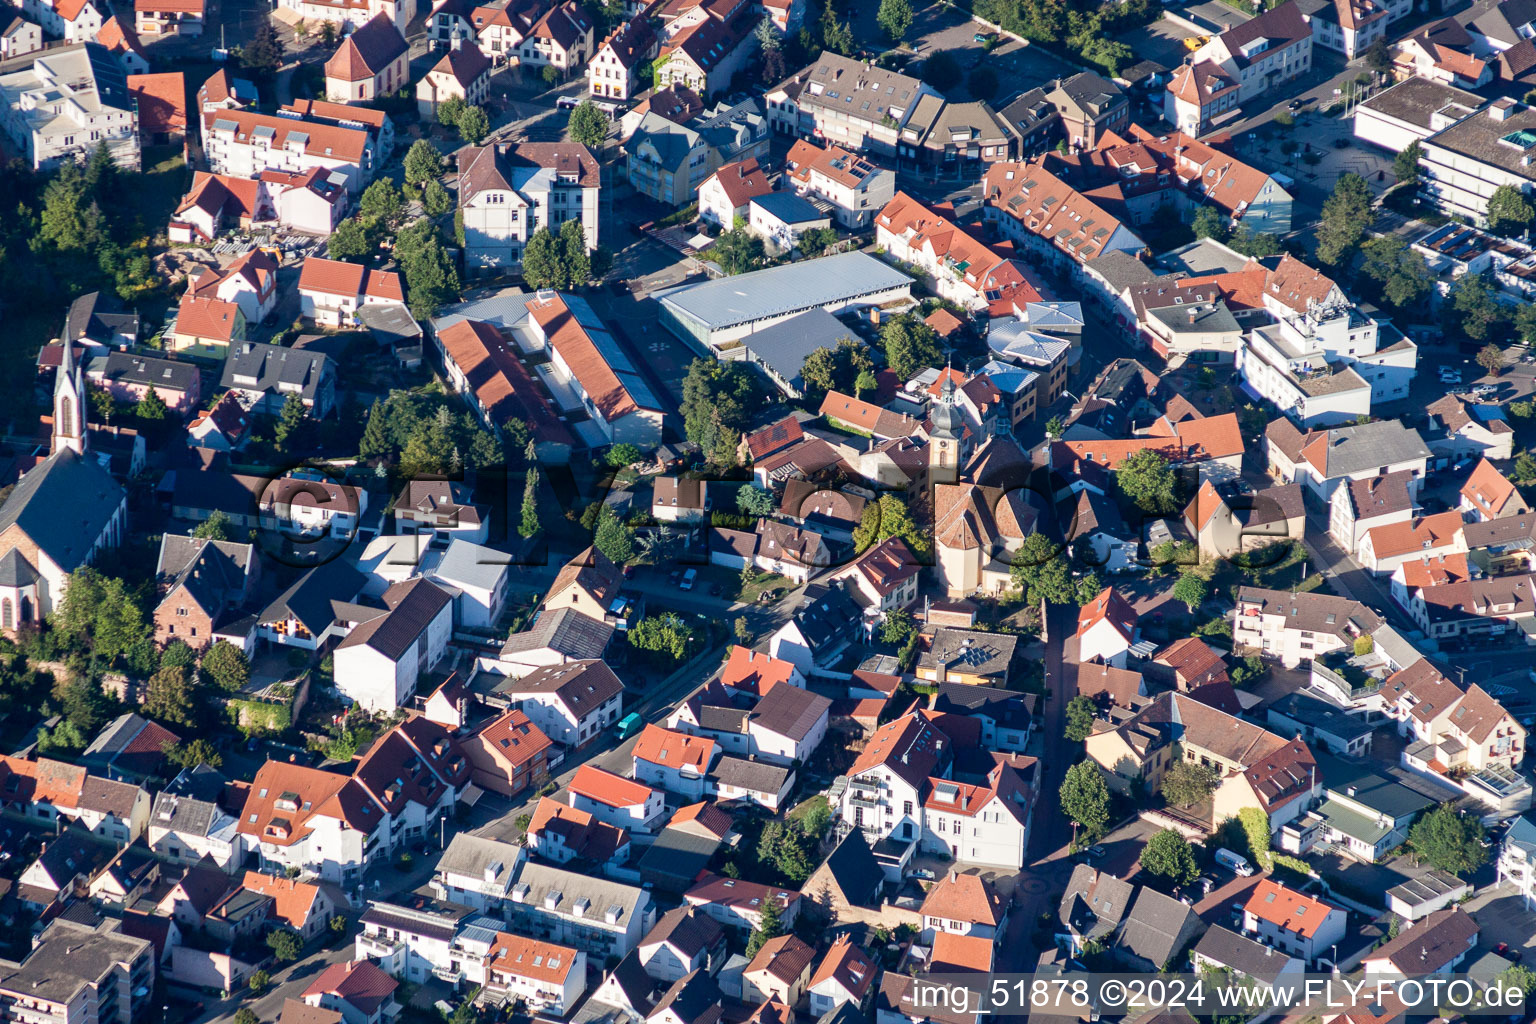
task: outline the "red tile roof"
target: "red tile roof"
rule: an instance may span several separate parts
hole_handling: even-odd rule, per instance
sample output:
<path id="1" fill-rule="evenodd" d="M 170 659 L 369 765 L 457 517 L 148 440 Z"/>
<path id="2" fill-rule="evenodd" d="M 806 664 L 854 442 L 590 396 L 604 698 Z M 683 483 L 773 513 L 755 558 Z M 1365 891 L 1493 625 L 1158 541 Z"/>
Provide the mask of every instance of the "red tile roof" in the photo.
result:
<path id="1" fill-rule="evenodd" d="M 760 696 L 764 695 L 776 685 L 789 682 L 797 671 L 794 664 L 736 644 L 731 649 L 720 679 L 721 685 Z"/>
<path id="2" fill-rule="evenodd" d="M 184 75 L 179 72 L 127 76 L 128 90 L 138 104 L 140 130 L 144 132 L 184 133 L 188 125 L 186 90 Z M 196 1 L 201 8 L 201 0 Z"/>
<path id="3" fill-rule="evenodd" d="M 654 791 L 648 786 L 587 764 L 579 767 L 569 786 L 571 793 L 617 808 L 643 805 Z"/>
<path id="4" fill-rule="evenodd" d="M 642 732 L 633 752 L 634 759 L 666 767 L 691 767 L 701 774 L 708 770 L 714 757 L 717 745 L 713 739 L 678 732 L 653 724 L 648 724 Z"/>
<path id="5" fill-rule="evenodd" d="M 741 208 L 747 206 L 751 199 L 770 193 L 772 189 L 767 177 L 754 157 L 743 161 L 738 161 L 721 166 L 712 176 L 721 186 L 733 208 Z"/>
<path id="6" fill-rule="evenodd" d="M 1289 889 L 1270 879 L 1264 879 L 1256 887 L 1245 905 L 1246 911 L 1285 930 L 1307 938 L 1314 936 L 1334 907 L 1322 901 Z"/>

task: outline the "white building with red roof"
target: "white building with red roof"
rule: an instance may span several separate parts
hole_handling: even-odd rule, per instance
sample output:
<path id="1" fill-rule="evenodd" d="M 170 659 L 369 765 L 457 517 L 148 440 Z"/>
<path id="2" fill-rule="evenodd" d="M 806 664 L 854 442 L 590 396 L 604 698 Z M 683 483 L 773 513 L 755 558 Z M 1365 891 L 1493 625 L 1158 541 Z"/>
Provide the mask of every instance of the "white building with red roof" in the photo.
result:
<path id="1" fill-rule="evenodd" d="M 852 597 L 864 608 L 865 617 L 882 618 L 889 610 L 907 608 L 917 598 L 917 580 L 923 567 L 903 539 L 893 536 L 873 545 L 846 567 L 835 571 L 828 579 L 835 581 L 849 580 Z"/>
<path id="2" fill-rule="evenodd" d="M 389 814 L 362 784 L 347 775 L 271 760 L 259 769 L 250 786 L 237 829 L 258 850 L 263 872 L 281 874 L 291 868 L 327 881 L 350 886 L 359 883 L 369 855 L 387 856 L 392 846 Z"/>
<path id="3" fill-rule="evenodd" d="M 803 197 L 822 201 L 831 205 L 833 221 L 850 230 L 867 230 L 878 212 L 886 207 L 895 197 L 895 173 L 833 143 L 824 148 L 802 138 L 792 145 L 785 159 L 785 175 L 790 187 Z"/>
<path id="4" fill-rule="evenodd" d="M 369 959 L 331 964 L 316 977 L 304 991 L 302 998 L 305 1005 L 340 1012 L 343 1024 L 388 1024 L 398 1018 L 401 1008 L 394 995 L 399 983 Z"/>
<path id="5" fill-rule="evenodd" d="M 446 55 L 417 83 L 416 90 L 418 113 L 423 120 L 435 119 L 438 106 L 450 99 L 457 99 L 469 105 L 484 105 L 489 97 L 492 62 L 474 42 L 466 42 L 455 36 Z"/>
<path id="6" fill-rule="evenodd" d="M 871 843 L 888 837 L 898 843 L 917 842 L 922 850 L 946 854 L 958 862 L 1020 867 L 1024 860 L 1034 800 L 1035 759 L 1013 755 L 992 755 L 988 771 L 955 778 L 958 741 L 924 713 L 911 713 L 878 728 L 848 773 L 849 785 L 835 810 L 845 823 L 861 828 Z M 979 742 L 979 728 L 970 745 Z"/>
<path id="7" fill-rule="evenodd" d="M 486 991 L 509 1001 L 522 1001 L 530 1010 L 562 1018 L 572 1010 L 586 989 L 587 962 L 585 951 L 506 932 L 499 932 L 486 957 Z"/>
<path id="8" fill-rule="evenodd" d="M 519 64 L 533 68 L 550 66 L 569 72 L 577 68 L 594 53 L 594 22 L 582 5 L 574 0 L 565 0 L 550 8 L 530 29 L 518 45 Z"/>
<path id="9" fill-rule="evenodd" d="M 664 793 L 641 782 L 623 777 L 588 764 L 582 764 L 569 784 L 571 806 L 590 814 L 596 819 L 619 828 L 643 831 L 658 824 L 665 814 Z"/>
<path id="10" fill-rule="evenodd" d="M 1461 511 L 1473 513 L 1475 521 L 1484 522 L 1529 512 L 1530 507 L 1518 489 L 1484 457 L 1478 463 L 1460 491 L 1461 500 L 1458 507 Z"/>
<path id="11" fill-rule="evenodd" d="M 1131 648 L 1136 642 L 1138 617 L 1133 607 L 1112 587 L 1108 587 L 1080 610 L 1076 638 L 1078 642 L 1078 659 L 1081 663 L 1100 662 L 1116 668 L 1124 668 Z"/>
<path id="12" fill-rule="evenodd" d="M 269 169 L 301 174 L 315 168 L 345 174 L 348 192 L 360 193 L 372 179 L 381 155 L 372 133 L 364 128 L 334 124 L 311 117 L 268 114 L 242 109 L 217 109 L 203 112 L 203 143 L 211 172 L 238 178 L 256 178 Z"/>
<path id="13" fill-rule="evenodd" d="M 698 207 L 700 219 L 722 228 L 730 229 L 738 218 L 745 219 L 752 199 L 774 191 L 765 172 L 754 157 L 723 165 L 701 183 L 698 190 Z"/>
<path id="14" fill-rule="evenodd" d="M 699 799 L 707 793 L 708 775 L 720 753 L 720 747 L 713 739 L 675 731 L 651 724 L 643 730 L 632 753 L 634 780 L 692 800 Z"/>
<path id="15" fill-rule="evenodd" d="M 326 100 L 338 103 L 358 103 L 377 99 L 392 94 L 409 82 L 408 47 L 401 31 L 387 14 L 380 12 L 343 39 L 336 51 L 324 64 Z"/>
<path id="16" fill-rule="evenodd" d="M 640 89 L 639 73 L 644 64 L 656 56 L 661 41 L 643 12 L 624 22 L 620 23 L 598 46 L 586 69 L 590 95 L 600 100 L 617 101 L 627 100 Z"/>
<path id="17" fill-rule="evenodd" d="M 87 0 L 22 0 L 21 7 L 24 12 L 39 23 L 50 35 L 62 38 L 65 43 L 87 42 L 93 41 L 103 24 L 104 17 L 111 15 L 110 6 L 103 15 L 102 7 Z"/>
<path id="18" fill-rule="evenodd" d="M 632 443 L 646 450 L 661 443 L 665 408 L 641 373 L 585 299 L 568 293 L 541 292 L 525 303 L 528 313 L 528 331 L 538 348 L 549 353 L 557 382 L 566 384 L 598 433 L 592 440 L 596 444 Z"/>
<path id="19" fill-rule="evenodd" d="M 868 953 L 854 944 L 848 934 L 839 935 L 823 956 L 810 980 L 807 990 L 811 1012 L 819 1018 L 843 1005 L 848 1004 L 861 1011 L 868 1005 L 879 970 Z"/>
<path id="20" fill-rule="evenodd" d="M 600 166 L 588 148 L 576 143 L 527 143 L 467 147 L 458 153 L 459 184 L 458 203 L 463 216 L 466 258 L 470 266 L 489 269 L 519 265 L 527 241 L 541 226 L 557 233 L 564 221 L 574 219 L 582 224 L 589 250 L 597 246 Z"/>
<path id="21" fill-rule="evenodd" d="M 160 38 L 173 35 L 196 37 L 202 35 L 205 21 L 206 0 L 135 0 L 135 28 L 139 35 Z"/>
<path id="22" fill-rule="evenodd" d="M 1218 67 L 1225 76 L 1237 84 L 1237 103 L 1244 103 L 1312 70 L 1313 29 L 1299 7 L 1287 9 L 1283 4 L 1243 23 L 1236 24 L 1210 39 L 1192 54 L 1189 63 L 1196 66 L 1207 63 Z M 1165 114 L 1179 129 L 1200 135 L 1211 125 L 1189 111 L 1190 101 L 1179 99 L 1165 100 Z M 1176 76 L 1168 88 L 1167 96 L 1175 97 L 1175 87 L 1182 84 Z"/>
<path id="23" fill-rule="evenodd" d="M 952 210 L 931 209 L 904 192 L 898 192 L 875 218 L 876 243 L 898 259 L 916 265 L 929 275 L 939 295 L 972 310 L 992 310 L 1003 314 L 1016 305 L 1040 301 L 1041 297 L 1015 263 L 998 255 L 990 246 L 951 220 Z"/>
<path id="24" fill-rule="evenodd" d="M 298 282 L 302 316 L 319 324 L 341 326 L 354 323 L 358 309 L 365 305 L 404 305 L 402 282 L 398 273 L 368 269 L 359 264 L 311 256 L 303 263 Z"/>
<path id="25" fill-rule="evenodd" d="M 1333 946 L 1345 940 L 1347 921 L 1347 911 L 1318 899 L 1292 890 L 1269 878 L 1264 878 L 1253 890 L 1243 905 L 1243 926 L 1246 933 L 1256 936 L 1263 943 L 1310 962 L 1315 961 Z"/>

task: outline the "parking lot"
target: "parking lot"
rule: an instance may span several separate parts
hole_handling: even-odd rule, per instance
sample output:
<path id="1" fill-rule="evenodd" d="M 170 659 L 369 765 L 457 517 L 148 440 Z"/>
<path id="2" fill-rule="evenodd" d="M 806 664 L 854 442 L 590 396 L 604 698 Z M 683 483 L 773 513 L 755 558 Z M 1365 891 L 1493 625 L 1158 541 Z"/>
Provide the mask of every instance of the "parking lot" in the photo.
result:
<path id="1" fill-rule="evenodd" d="M 1144 28 L 1120 36 L 1117 40 L 1128 45 L 1138 58 L 1149 60 L 1169 69 L 1177 68 L 1192 51 L 1185 44 L 1185 40 L 1201 38 L 1199 34 L 1165 14 L 1161 19 Z"/>
<path id="2" fill-rule="evenodd" d="M 1479 892 L 1463 904 L 1463 908 L 1473 916 L 1481 930 L 1479 945 L 1487 949 L 1494 949 L 1499 943 L 1506 942 L 1513 948 L 1522 950 L 1526 959 L 1536 956 L 1536 910 L 1528 909 L 1512 886 L 1504 885 Z"/>

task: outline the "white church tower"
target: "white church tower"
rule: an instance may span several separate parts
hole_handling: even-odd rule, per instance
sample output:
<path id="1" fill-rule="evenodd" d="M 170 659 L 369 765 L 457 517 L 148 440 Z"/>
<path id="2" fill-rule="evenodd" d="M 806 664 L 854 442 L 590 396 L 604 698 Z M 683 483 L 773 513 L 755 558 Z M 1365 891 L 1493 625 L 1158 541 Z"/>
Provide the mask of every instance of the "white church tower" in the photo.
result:
<path id="1" fill-rule="evenodd" d="M 75 362 L 71 340 L 66 338 L 62 340 L 62 357 L 56 377 L 53 400 L 53 428 L 50 455 L 67 448 L 83 455 L 86 445 L 85 412 L 85 395 L 82 372 Z"/>

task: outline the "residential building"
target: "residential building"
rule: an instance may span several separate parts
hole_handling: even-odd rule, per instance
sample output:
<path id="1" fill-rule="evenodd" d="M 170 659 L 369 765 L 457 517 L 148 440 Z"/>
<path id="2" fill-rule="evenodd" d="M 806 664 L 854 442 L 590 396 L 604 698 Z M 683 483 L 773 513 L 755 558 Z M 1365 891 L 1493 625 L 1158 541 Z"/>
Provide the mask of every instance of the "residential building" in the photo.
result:
<path id="1" fill-rule="evenodd" d="M 656 57 L 660 42 L 647 17 L 640 15 L 620 24 L 599 44 L 586 69 L 590 95 L 601 100 L 626 101 L 640 91 L 638 75 L 644 63 Z"/>
<path id="2" fill-rule="evenodd" d="M 579 67 L 593 52 L 594 24 L 590 15 L 577 0 L 565 0 L 549 8 L 530 28 L 518 44 L 517 53 L 520 65 L 530 67 L 552 66 L 568 74 Z"/>
<path id="3" fill-rule="evenodd" d="M 282 6 L 293 12 L 297 19 L 316 22 L 332 22 L 340 31 L 355 30 L 380 14 L 385 15 L 402 30 L 416 17 L 416 0 L 282 0 Z M 345 1024 L 355 1024 L 351 1020 Z"/>
<path id="4" fill-rule="evenodd" d="M 341 326 L 357 323 L 361 307 L 376 305 L 385 306 L 405 304 L 400 275 L 393 272 L 369 270 L 361 265 L 311 256 L 303 262 L 298 282 L 302 316 L 321 324 Z"/>
<path id="5" fill-rule="evenodd" d="M 531 851 L 560 865 L 580 860 L 603 869 L 627 863 L 630 852 L 630 837 L 627 831 L 598 820 L 588 813 L 546 797 L 540 797 L 527 831 L 527 845 Z"/>
<path id="6" fill-rule="evenodd" d="M 700 218 L 724 229 L 733 227 L 737 219 L 747 220 L 751 200 L 773 192 L 766 173 L 755 158 L 723 165 L 702 181 L 698 190 L 698 206 Z"/>
<path id="7" fill-rule="evenodd" d="M 1022 863 L 1033 806 L 1033 760 L 1000 757 L 992 768 L 974 782 L 954 780 L 955 744 L 939 726 L 919 714 L 908 714 L 878 729 L 848 773 L 850 785 L 836 811 L 843 821 L 861 828 L 872 842 L 890 836 L 897 842 L 918 842 L 923 849 L 942 850 L 961 863 L 1012 865 Z"/>
<path id="8" fill-rule="evenodd" d="M 917 598 L 917 581 L 923 566 L 901 537 L 890 537 L 872 546 L 856 558 L 845 568 L 834 571 L 828 581 L 846 581 L 853 599 L 861 605 L 866 617 L 883 617 L 889 610 L 907 608 Z"/>
<path id="9" fill-rule="evenodd" d="M 473 43 L 465 43 L 456 38 L 447 54 L 416 84 L 416 95 L 419 116 L 424 119 L 435 119 L 438 106 L 452 98 L 473 106 L 484 106 L 489 98 L 493 62 Z"/>
<path id="10" fill-rule="evenodd" d="M 796 936 L 788 934 L 770 939 L 764 943 L 742 972 L 743 999 L 750 1004 L 776 1002 L 787 1007 L 798 1005 L 804 997 L 816 959 L 815 949 Z"/>
<path id="11" fill-rule="evenodd" d="M 1536 823 L 1526 816 L 1517 816 L 1510 824 L 1501 843 L 1496 860 L 1497 879 L 1500 884 L 1507 882 L 1512 883 L 1524 906 L 1529 909 L 1536 898 Z"/>
<path id="12" fill-rule="evenodd" d="M 45 925 L 19 961 L 6 960 L 0 982 L 0 999 L 35 1016 L 81 1024 L 111 1024 L 115 1021 L 136 1019 L 151 1011 L 157 964 L 156 945 L 148 939 L 131 936 L 122 922 L 107 918 L 94 925 L 77 923 L 68 917 L 56 917 Z"/>
<path id="13" fill-rule="evenodd" d="M 1245 807 L 1261 807 L 1275 829 L 1309 809 L 1319 783 L 1315 759 L 1306 744 L 1298 739 L 1286 739 L 1184 694 L 1164 691 L 1132 715 L 1112 721 L 1089 736 L 1086 745 L 1087 756 L 1102 768 L 1108 787 L 1121 793 L 1137 785 L 1157 786 L 1176 756 L 1218 770 L 1222 779 L 1212 798 L 1216 818 L 1234 817 Z"/>
<path id="14" fill-rule="evenodd" d="M 1448 767 L 1476 771 L 1495 766 L 1517 769 L 1526 752 L 1526 729 L 1495 699 L 1475 682 L 1464 691 L 1441 673 L 1428 659 L 1422 659 L 1390 676 L 1381 688 L 1386 716 L 1397 722 L 1399 734 L 1429 746 L 1430 758 Z"/>
<path id="15" fill-rule="evenodd" d="M 581 950 L 591 957 L 624 958 L 654 926 L 656 909 L 647 890 L 560 868 L 525 862 L 519 870 L 508 899 L 501 901 L 497 911 L 517 934 L 540 940 L 555 942 Z"/>
<path id="16" fill-rule="evenodd" d="M 878 166 L 857 153 L 832 144 L 823 148 L 808 140 L 800 139 L 792 145 L 785 159 L 784 170 L 788 185 L 799 195 L 831 205 L 831 219 L 841 227 L 851 231 L 864 231 L 872 224 L 876 213 L 886 207 L 895 197 L 895 172 Z"/>
<path id="17" fill-rule="evenodd" d="M 876 243 L 899 260 L 913 264 L 930 276 L 939 295 L 972 310 L 989 310 L 999 315 L 1015 305 L 1040 300 L 1040 294 L 1027 279 L 1018 263 L 998 256 L 994 250 L 946 217 L 929 208 L 901 191 L 875 217 Z"/>
<path id="18" fill-rule="evenodd" d="M 569 786 L 572 807 L 591 815 L 598 820 L 615 827 L 633 830 L 645 830 L 647 826 L 659 823 L 665 812 L 662 792 L 636 781 L 584 764 L 578 769 Z"/>
<path id="19" fill-rule="evenodd" d="M 1524 498 L 1511 482 L 1492 465 L 1486 456 L 1481 458 L 1461 490 L 1460 511 L 1473 513 L 1474 521 L 1485 522 L 1527 513 L 1531 510 Z"/>
<path id="20" fill-rule="evenodd" d="M 1423 478 L 1431 452 L 1418 433 L 1395 420 L 1381 420 L 1358 426 L 1337 427 L 1303 432 L 1286 419 L 1278 419 L 1269 424 L 1264 434 L 1271 475 L 1285 483 L 1297 482 L 1314 500 L 1327 502 L 1334 490 L 1347 480 L 1357 480 L 1408 470 Z"/>
<path id="21" fill-rule="evenodd" d="M 504 426 L 514 419 L 528 425 L 539 461 L 560 464 L 567 463 L 576 440 L 509 346 L 513 344 L 510 332 L 503 333 L 495 324 L 468 317 L 434 331 L 432 337 L 448 380 L 485 427 L 499 436 Z"/>
<path id="22" fill-rule="evenodd" d="M 464 216 L 467 257 L 481 269 L 519 265 L 526 241 L 542 227 L 557 233 L 564 222 L 573 219 L 581 222 L 589 250 L 596 247 L 598 235 L 598 201 L 601 181 L 597 161 L 585 147 L 575 143 L 526 143 L 469 147 L 459 153 L 459 206 Z"/>
<path id="23" fill-rule="evenodd" d="M 633 772 L 636 781 L 691 799 L 698 799 L 705 795 L 708 775 L 719 753 L 718 745 L 711 739 L 674 731 L 652 724 L 645 726 L 633 751 Z"/>
<path id="24" fill-rule="evenodd" d="M 156 569 L 158 600 L 153 613 L 156 643 L 164 646 L 177 639 L 198 651 L 223 638 L 243 651 L 249 651 L 252 641 L 248 602 L 256 595 L 261 565 L 253 544 L 203 539 L 166 532 L 162 538 Z"/>
<path id="25" fill-rule="evenodd" d="M 1130 96 L 1117 85 L 1096 72 L 1085 71 L 1056 82 L 1044 98 L 1055 108 L 1068 145 L 1075 149 L 1096 149 L 1107 134 L 1123 134 L 1130 123 L 1131 103 Z"/>
<path id="26" fill-rule="evenodd" d="M 550 355 L 556 379 L 570 387 L 606 444 L 632 443 L 645 450 L 661 443 L 664 408 L 647 381 L 585 299 L 568 293 L 544 292 L 527 301 L 529 335 Z"/>
<path id="27" fill-rule="evenodd" d="M 325 63 L 325 83 L 326 99 L 338 103 L 358 103 L 392 95 L 409 82 L 408 49 L 405 39 L 388 14 L 381 12 L 344 38 L 334 55 Z"/>
<path id="28" fill-rule="evenodd" d="M 1243 907 L 1244 931 L 1258 936 L 1261 941 L 1312 964 L 1324 958 L 1324 952 L 1345 939 L 1347 915 L 1345 910 L 1290 889 L 1267 877 L 1252 891 Z"/>
<path id="29" fill-rule="evenodd" d="M 1191 958 L 1197 969 L 1213 968 L 1226 970 L 1239 979 L 1261 984 L 1300 983 L 1306 967 L 1300 959 L 1220 925 L 1212 925 L 1191 951 Z"/>
<path id="30" fill-rule="evenodd" d="M 303 992 L 302 999 L 306 1005 L 339 1013 L 342 1024 L 389 1024 L 398 1018 L 401 1008 L 393 995 L 399 984 L 369 959 L 333 963 L 323 970 Z"/>
<path id="31" fill-rule="evenodd" d="M 36 22 L 28 20 L 19 13 L 14 13 L 0 23 L 0 59 L 8 60 L 41 49 L 43 45 L 42 29 Z"/>
<path id="32" fill-rule="evenodd" d="M 1536 151 L 1536 111 L 1504 96 L 1440 129 L 1422 141 L 1420 197 L 1434 209 L 1446 215 L 1463 217 L 1478 225 L 1487 225 L 1487 202 L 1497 189 L 1506 186 L 1527 194 L 1536 186 L 1536 169 L 1531 166 L 1531 154 Z"/>
<path id="33" fill-rule="evenodd" d="M 762 920 L 762 907 L 769 899 L 776 903 L 783 926 L 790 929 L 801 912 L 803 901 L 801 893 L 740 879 L 707 874 L 683 895 L 685 903 L 727 928 L 739 933 L 749 933 L 759 928 Z"/>
<path id="34" fill-rule="evenodd" d="M 553 741 L 574 749 L 598 737 L 620 718 L 623 685 L 602 660 L 578 660 L 567 664 L 539 668 L 497 687 L 503 699 L 518 703 L 525 715 Z"/>
<path id="35" fill-rule="evenodd" d="M 723 91 L 757 49 L 753 31 L 757 21 L 755 8 L 737 4 L 738 13 L 726 18 L 706 16 L 679 29 L 676 22 L 667 28 L 667 38 L 661 41 L 657 59 L 665 61 L 656 71 L 656 85 L 661 88 L 683 86 L 707 99 Z"/>
<path id="36" fill-rule="evenodd" d="M 358 883 L 370 855 L 386 856 L 393 844 L 388 813 L 361 783 L 348 776 L 282 762 L 268 761 L 257 772 L 239 819 L 238 832 L 257 850 L 264 873 L 282 874 L 291 868 L 327 881 L 350 886 Z"/>
<path id="37" fill-rule="evenodd" d="M 1233 87 L 1226 83 L 1236 83 L 1236 103 L 1244 103 L 1312 70 L 1313 29 L 1299 8 L 1274 8 L 1214 36 L 1193 52 L 1188 61 L 1191 66 L 1209 65 L 1220 72 L 1221 86 L 1191 97 L 1187 82 L 1176 76 L 1165 93 L 1164 116 L 1179 129 L 1193 135 L 1203 135 L 1213 124 L 1204 118 L 1211 94 Z"/>
<path id="38" fill-rule="evenodd" d="M 1253 587 L 1243 587 L 1238 590 L 1234 621 L 1234 641 L 1237 645 L 1252 648 L 1289 666 L 1341 649 L 1354 650 L 1357 640 L 1373 635 L 1384 623 L 1380 616 L 1367 606 L 1351 599 L 1313 593 L 1292 593 Z"/>
<path id="39" fill-rule="evenodd" d="M 140 166 L 139 113 L 120 63 L 100 44 L 84 41 L 47 51 L 38 50 L 0 70 L 0 128 L 16 154 L 34 170 L 49 170 L 65 159 L 83 162 L 100 142 L 105 142 L 117 166 L 137 171 Z M 79 38 L 91 40 L 100 24 L 98 14 L 95 26 Z M 82 16 L 96 11 L 88 2 L 78 8 Z"/>
<path id="40" fill-rule="evenodd" d="M 1362 565 L 1377 574 L 1390 574 L 1407 562 L 1439 557 L 1459 552 L 1460 533 L 1463 522 L 1460 512 L 1449 511 L 1394 524 L 1376 527 L 1367 531 L 1362 539 L 1357 553 Z"/>
<path id="41" fill-rule="evenodd" d="M 1344 550 L 1352 554 L 1358 551 L 1367 533 L 1380 527 L 1409 522 L 1418 508 L 1416 499 L 1421 479 L 1413 470 L 1400 470 L 1396 472 L 1350 480 L 1335 489 L 1329 501 L 1329 533 Z"/>
<path id="42" fill-rule="evenodd" d="M 422 578 L 392 585 L 382 596 L 387 609 L 359 621 L 335 649 L 334 685 L 343 696 L 370 712 L 392 712 L 402 706 L 415 692 L 420 674 L 430 672 L 445 653 L 452 628 L 452 598 L 445 590 Z"/>
<path id="43" fill-rule="evenodd" d="M 1438 911 L 1402 930 L 1398 936 L 1368 953 L 1361 963 L 1367 978 L 1378 975 L 1418 977 L 1446 974 L 1461 966 L 1476 945 L 1480 932 L 1478 924 L 1468 913 L 1457 907 Z"/>
<path id="44" fill-rule="evenodd" d="M 346 190 L 356 196 L 368 185 L 383 157 L 373 135 L 360 120 L 355 127 L 286 111 L 271 115 L 243 109 L 219 109 L 203 112 L 203 144 L 211 172 L 236 178 L 257 178 L 269 170 L 301 175 L 315 169 L 345 175 Z"/>
<path id="45" fill-rule="evenodd" d="M 46 32 L 61 39 L 67 44 L 86 43 L 93 40 L 104 24 L 103 7 L 87 0 L 24 0 L 18 5 L 22 11 L 38 21 Z M 111 9 L 106 7 L 105 16 L 111 16 Z"/>
<path id="46" fill-rule="evenodd" d="M 1439 464 L 1459 465 L 1473 459 L 1507 460 L 1513 457 L 1514 430 L 1507 420 L 1505 410 L 1499 405 L 1476 402 L 1459 395 L 1449 394 L 1426 406 L 1430 418 L 1426 429 L 1427 441 Z"/>
<path id="47" fill-rule="evenodd" d="M 215 770 L 204 765 L 182 771 L 155 796 L 150 812 L 146 834 L 147 845 L 170 864 L 193 865 L 207 857 L 230 873 L 241 868 L 248 850 L 246 837 L 238 832 L 238 819 L 221 804 L 227 780 Z"/>

